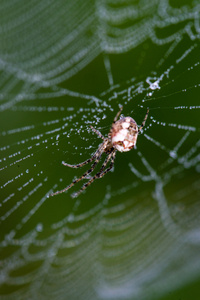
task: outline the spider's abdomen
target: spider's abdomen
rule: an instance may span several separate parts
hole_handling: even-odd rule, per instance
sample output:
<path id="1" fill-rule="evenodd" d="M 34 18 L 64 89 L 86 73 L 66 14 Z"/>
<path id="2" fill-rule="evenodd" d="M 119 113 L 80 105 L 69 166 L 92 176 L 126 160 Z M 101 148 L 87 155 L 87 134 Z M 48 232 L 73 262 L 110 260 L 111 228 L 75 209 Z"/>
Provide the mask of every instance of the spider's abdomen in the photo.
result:
<path id="1" fill-rule="evenodd" d="M 114 148 L 121 152 L 123 152 L 130 151 L 135 145 L 137 140 L 138 132 L 138 128 L 137 124 L 133 118 L 129 117 L 124 117 L 114 123 L 111 130 L 111 141 Z"/>

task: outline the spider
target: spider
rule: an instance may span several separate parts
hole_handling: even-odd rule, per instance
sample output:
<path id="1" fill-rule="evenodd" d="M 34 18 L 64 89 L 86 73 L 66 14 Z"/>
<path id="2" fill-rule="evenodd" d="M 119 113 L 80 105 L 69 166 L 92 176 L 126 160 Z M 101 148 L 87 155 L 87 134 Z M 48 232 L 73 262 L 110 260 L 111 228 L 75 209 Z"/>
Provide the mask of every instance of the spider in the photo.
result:
<path id="1" fill-rule="evenodd" d="M 77 197 L 81 193 L 96 179 L 101 178 L 113 168 L 116 154 L 116 151 L 125 152 L 130 151 L 136 144 L 138 134 L 144 126 L 148 116 L 149 110 L 148 108 L 144 119 L 139 129 L 134 119 L 130 117 L 122 117 L 122 116 L 118 119 L 121 114 L 123 107 L 121 106 L 120 110 L 116 115 L 113 121 L 108 137 L 104 137 L 100 132 L 92 126 L 90 126 L 91 128 L 103 141 L 99 146 L 97 150 L 92 157 L 85 161 L 76 165 L 72 165 L 65 162 L 62 162 L 63 165 L 73 168 L 78 168 L 83 166 L 93 161 L 94 161 L 90 169 L 85 172 L 81 177 L 76 179 L 69 185 L 63 189 L 55 192 L 49 196 L 53 196 L 64 192 L 68 190 L 73 186 L 80 181 L 84 179 L 89 179 L 81 188 L 79 191 L 72 194 L 73 198 Z M 108 154 L 100 169 L 100 171 L 93 176 L 89 176 L 99 162 L 103 153 Z M 107 169 L 106 167 L 110 160 L 110 166 Z"/>

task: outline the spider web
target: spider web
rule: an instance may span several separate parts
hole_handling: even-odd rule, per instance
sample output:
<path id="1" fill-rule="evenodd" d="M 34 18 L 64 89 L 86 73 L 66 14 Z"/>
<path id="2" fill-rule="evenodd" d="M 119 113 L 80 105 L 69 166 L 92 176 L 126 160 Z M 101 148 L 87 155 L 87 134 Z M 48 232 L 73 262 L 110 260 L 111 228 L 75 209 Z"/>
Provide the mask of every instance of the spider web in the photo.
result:
<path id="1" fill-rule="evenodd" d="M 0 110 L 1 117 L 0 148 L 1 153 L 0 256 L 1 260 L 0 287 L 1 299 L 99 299 L 155 299 L 169 292 L 199 279 L 200 271 L 199 197 L 200 193 L 199 87 L 200 69 L 199 51 L 200 23 L 200 7 L 198 1 L 122 1 L 17 1 L 1 1 L 0 52 L 1 81 Z M 94 153 L 101 141 L 90 129 L 90 124 L 106 135 L 121 104 L 124 108 L 123 114 L 134 118 L 138 124 L 142 123 L 148 106 L 150 110 L 146 124 L 138 138 L 136 149 L 126 153 L 117 153 L 114 171 L 94 183 L 78 199 L 71 199 L 70 194 L 80 188 L 81 184 L 59 196 L 48 198 L 49 193 L 64 188 L 76 177 L 81 176 L 87 168 L 73 170 L 62 165 L 62 160 L 74 164 L 84 161 Z"/>

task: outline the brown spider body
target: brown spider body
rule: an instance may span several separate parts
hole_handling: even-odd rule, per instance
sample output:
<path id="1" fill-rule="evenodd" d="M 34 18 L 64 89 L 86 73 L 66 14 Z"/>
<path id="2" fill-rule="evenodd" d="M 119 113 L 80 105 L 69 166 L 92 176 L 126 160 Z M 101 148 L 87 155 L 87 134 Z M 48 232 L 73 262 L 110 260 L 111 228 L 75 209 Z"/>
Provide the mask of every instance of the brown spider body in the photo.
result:
<path id="1" fill-rule="evenodd" d="M 129 117 L 124 117 L 114 123 L 111 129 L 111 139 L 113 147 L 117 150 L 121 152 L 126 152 L 131 150 L 136 144 L 137 139 L 138 135 L 138 128 L 137 124 L 133 118 Z"/>
<path id="2" fill-rule="evenodd" d="M 145 124 L 147 117 L 148 117 L 149 109 L 147 109 L 147 112 L 141 126 L 138 128 L 137 124 L 133 118 L 129 117 L 122 117 L 118 120 L 121 113 L 123 107 L 121 107 L 120 110 L 115 117 L 111 128 L 107 138 L 104 137 L 98 130 L 91 126 L 89 127 L 104 141 L 99 146 L 97 150 L 92 157 L 85 161 L 79 164 L 75 165 L 71 165 L 62 161 L 63 165 L 73 168 L 78 168 L 83 166 L 93 161 L 94 161 L 90 169 L 85 172 L 80 178 L 76 179 L 69 185 L 64 189 L 51 194 L 53 196 L 64 192 L 83 179 L 90 179 L 82 187 L 78 192 L 72 194 L 72 197 L 76 197 L 86 189 L 94 180 L 102 177 L 113 168 L 115 158 L 116 154 L 116 150 L 122 152 L 126 152 L 131 150 L 136 144 L 137 138 L 139 133 Z M 100 170 L 97 174 L 92 177 L 88 177 L 89 173 L 90 175 L 94 169 L 99 162 L 103 153 L 108 154 Z M 110 166 L 106 168 L 106 167 L 110 161 Z"/>

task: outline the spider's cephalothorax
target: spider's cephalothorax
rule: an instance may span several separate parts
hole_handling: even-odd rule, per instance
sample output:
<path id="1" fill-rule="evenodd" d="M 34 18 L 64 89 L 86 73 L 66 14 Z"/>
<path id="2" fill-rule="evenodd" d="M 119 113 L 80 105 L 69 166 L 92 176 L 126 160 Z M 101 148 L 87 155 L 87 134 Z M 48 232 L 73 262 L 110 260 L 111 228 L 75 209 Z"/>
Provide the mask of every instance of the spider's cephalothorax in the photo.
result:
<path id="1" fill-rule="evenodd" d="M 103 141 L 99 146 L 99 147 L 92 157 L 85 161 L 79 164 L 75 165 L 71 165 L 62 161 L 63 165 L 73 168 L 78 168 L 83 166 L 93 161 L 94 161 L 90 169 L 83 174 L 80 178 L 76 179 L 69 185 L 64 189 L 51 194 L 51 196 L 65 192 L 69 189 L 74 185 L 83 179 L 88 179 L 88 175 L 92 172 L 100 160 L 103 153 L 108 154 L 99 172 L 95 175 L 89 178 L 88 182 L 85 183 L 80 190 L 71 196 L 76 197 L 81 193 L 96 179 L 103 177 L 105 174 L 111 170 L 114 164 L 114 160 L 116 155 L 116 150 L 123 152 L 130 151 L 136 144 L 138 134 L 141 130 L 145 124 L 145 123 L 148 116 L 149 110 L 148 108 L 144 120 L 139 128 L 138 128 L 137 124 L 133 118 L 129 117 L 122 117 L 118 120 L 121 113 L 123 107 L 121 107 L 120 110 L 115 117 L 111 128 L 107 138 L 106 138 L 97 130 L 94 127 L 90 126 L 91 128 Z M 106 168 L 109 162 L 110 160 L 110 165 Z"/>

